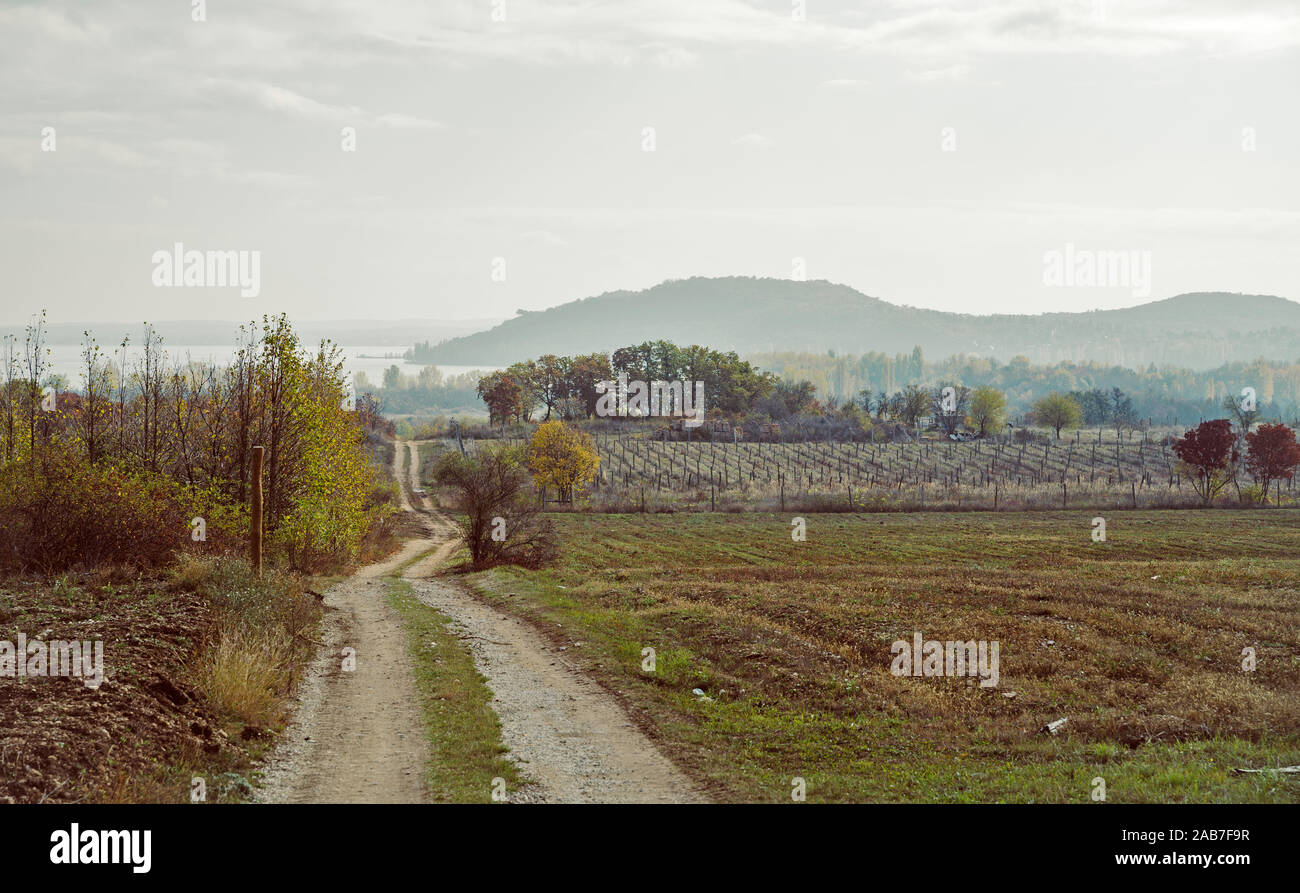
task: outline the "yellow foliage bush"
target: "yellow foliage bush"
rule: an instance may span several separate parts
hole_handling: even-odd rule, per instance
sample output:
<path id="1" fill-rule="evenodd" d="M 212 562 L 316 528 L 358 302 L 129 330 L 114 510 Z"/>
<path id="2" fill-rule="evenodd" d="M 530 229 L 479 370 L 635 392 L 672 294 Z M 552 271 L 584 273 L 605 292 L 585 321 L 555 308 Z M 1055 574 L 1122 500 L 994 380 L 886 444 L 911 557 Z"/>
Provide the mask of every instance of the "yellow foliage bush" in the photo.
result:
<path id="1" fill-rule="evenodd" d="M 600 460 L 590 436 L 572 428 L 561 421 L 553 420 L 540 425 L 532 438 L 528 453 L 528 465 L 538 486 L 556 488 L 560 502 L 571 502 L 575 491 L 594 479 Z"/>

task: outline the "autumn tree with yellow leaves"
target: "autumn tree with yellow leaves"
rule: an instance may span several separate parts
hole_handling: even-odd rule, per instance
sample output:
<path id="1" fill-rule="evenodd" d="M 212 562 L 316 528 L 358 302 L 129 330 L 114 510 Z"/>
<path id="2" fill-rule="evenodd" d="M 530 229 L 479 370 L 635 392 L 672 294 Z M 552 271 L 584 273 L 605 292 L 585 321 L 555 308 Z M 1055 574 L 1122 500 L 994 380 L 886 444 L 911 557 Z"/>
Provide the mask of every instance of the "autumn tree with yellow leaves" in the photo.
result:
<path id="1" fill-rule="evenodd" d="M 553 487 L 557 491 L 559 502 L 572 503 L 573 492 L 594 479 L 600 461 L 589 435 L 572 428 L 561 421 L 553 420 L 540 425 L 532 438 L 528 453 L 528 467 L 532 471 L 535 483 L 542 488 Z"/>

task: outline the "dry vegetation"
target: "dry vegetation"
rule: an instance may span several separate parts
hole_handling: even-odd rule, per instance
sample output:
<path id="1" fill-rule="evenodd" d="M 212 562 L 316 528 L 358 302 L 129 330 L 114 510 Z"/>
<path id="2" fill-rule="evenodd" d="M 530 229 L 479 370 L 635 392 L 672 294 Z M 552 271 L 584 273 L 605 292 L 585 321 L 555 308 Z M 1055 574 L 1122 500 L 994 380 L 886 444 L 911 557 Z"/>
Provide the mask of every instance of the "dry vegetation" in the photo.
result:
<path id="1" fill-rule="evenodd" d="M 792 776 L 807 778 L 810 800 L 1087 801 L 1093 777 L 1105 777 L 1111 801 L 1300 801 L 1298 782 L 1276 775 L 1234 775 L 1231 768 L 1300 764 L 1300 513 L 1286 509 L 1242 512 L 1127 512 L 1110 515 L 1107 543 L 1093 543 L 1090 513 L 809 515 L 806 542 L 792 542 L 789 515 L 557 516 L 565 558 L 551 571 L 498 570 L 471 578 L 488 598 L 529 615 L 628 701 L 639 720 L 724 799 L 788 801 Z M 997 640 L 1001 645 L 1001 682 L 997 689 L 980 689 L 973 679 L 896 677 L 889 672 L 892 642 L 920 632 L 930 639 Z M 658 665 L 653 675 L 640 670 L 643 647 L 656 648 Z M 1247 674 L 1240 665 L 1243 647 L 1256 648 L 1259 668 Z M 1070 720 L 1061 736 L 1044 735 L 1043 725 L 1064 716 Z"/>
<path id="2" fill-rule="evenodd" d="M 66 677 L 4 679 L 0 689 L 0 802 L 179 802 L 188 800 L 192 775 L 207 779 L 209 800 L 239 799 L 249 793 L 256 759 L 283 723 L 286 698 L 312 648 L 305 632 L 315 625 L 321 609 L 299 578 L 277 574 L 256 581 L 241 560 L 188 558 L 169 571 L 138 572 L 116 567 L 66 574 L 51 581 L 8 581 L 0 590 L 0 638 L 13 641 L 19 632 L 47 640 L 102 640 L 105 680 L 97 690 L 85 686 L 81 679 Z"/>
<path id="3" fill-rule="evenodd" d="M 150 329 L 135 370 L 118 369 L 88 338 L 82 391 L 45 392 L 46 354 L 42 321 L 31 326 L 21 354 L 0 368 L 0 571 L 0 634 L 12 674 L 17 640 L 98 642 L 102 644 L 104 683 L 96 690 L 69 676 L 0 677 L 0 798 L 17 801 L 188 800 L 191 774 L 209 778 L 209 800 L 238 799 L 250 793 L 254 760 L 284 720 L 286 700 L 311 653 L 321 608 L 304 575 L 338 573 L 393 550 L 402 529 L 394 514 L 397 489 L 373 458 L 391 449 L 371 405 L 347 406 L 341 354 L 326 342 L 315 353 L 303 347 L 283 315 L 245 329 L 231 366 L 171 363 Z M 253 578 L 246 560 L 253 446 L 264 446 L 266 577 Z"/>

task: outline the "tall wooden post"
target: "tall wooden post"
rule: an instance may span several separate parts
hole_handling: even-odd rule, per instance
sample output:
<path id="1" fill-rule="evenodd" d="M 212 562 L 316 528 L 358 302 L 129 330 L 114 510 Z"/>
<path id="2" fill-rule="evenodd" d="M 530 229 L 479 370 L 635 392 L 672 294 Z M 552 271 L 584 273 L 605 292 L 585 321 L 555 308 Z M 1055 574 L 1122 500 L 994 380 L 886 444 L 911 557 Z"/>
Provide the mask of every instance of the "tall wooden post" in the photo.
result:
<path id="1" fill-rule="evenodd" d="M 263 492 L 262 487 L 262 471 L 264 452 L 264 446 L 254 446 L 252 450 L 252 478 L 250 530 L 250 562 L 254 573 L 259 579 L 262 575 Z"/>

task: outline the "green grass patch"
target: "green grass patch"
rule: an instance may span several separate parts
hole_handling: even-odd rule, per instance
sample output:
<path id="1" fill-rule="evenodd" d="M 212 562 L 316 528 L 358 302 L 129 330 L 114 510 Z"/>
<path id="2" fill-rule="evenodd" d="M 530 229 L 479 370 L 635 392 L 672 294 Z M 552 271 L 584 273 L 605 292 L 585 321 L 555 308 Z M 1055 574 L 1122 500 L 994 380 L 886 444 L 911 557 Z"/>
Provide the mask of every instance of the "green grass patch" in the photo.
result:
<path id="1" fill-rule="evenodd" d="M 448 628 L 449 618 L 418 600 L 409 581 L 389 579 L 388 602 L 400 616 L 407 632 L 430 754 L 425 783 L 434 802 L 463 803 L 490 802 L 494 778 L 504 779 L 507 792 L 519 789 L 523 783 L 516 765 L 505 757 L 507 750 L 501 743 L 499 722 L 490 705 L 491 693 L 483 676 L 476 669 L 472 654 Z"/>

